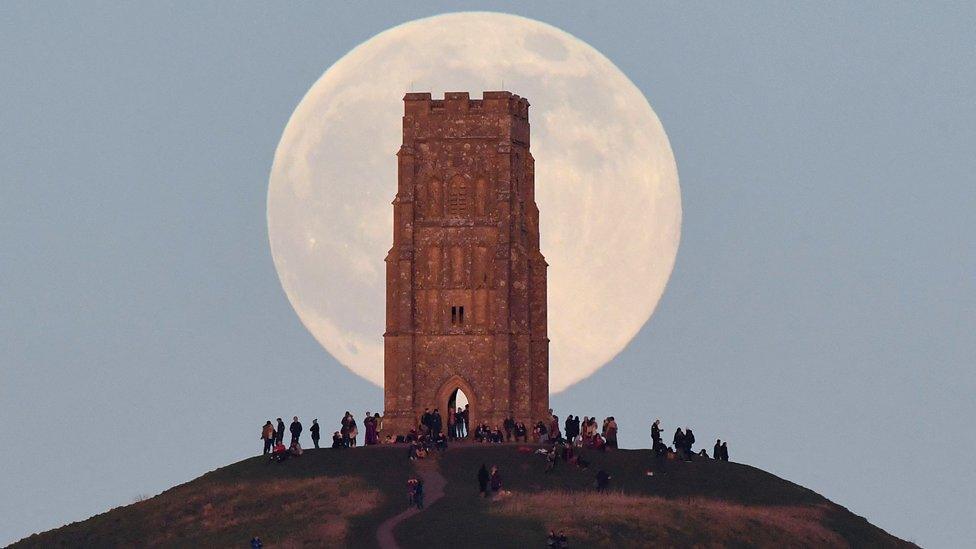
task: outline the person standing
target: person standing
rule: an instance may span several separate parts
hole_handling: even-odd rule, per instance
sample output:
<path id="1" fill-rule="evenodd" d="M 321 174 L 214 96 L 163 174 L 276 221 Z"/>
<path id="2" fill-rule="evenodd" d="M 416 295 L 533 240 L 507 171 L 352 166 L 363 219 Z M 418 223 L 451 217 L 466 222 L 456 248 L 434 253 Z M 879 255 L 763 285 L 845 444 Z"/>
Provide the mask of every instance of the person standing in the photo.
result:
<path id="1" fill-rule="evenodd" d="M 441 432 L 443 426 L 442 419 L 438 409 L 435 409 L 431 415 L 430 426 L 432 433 L 432 439 L 436 439 Z"/>
<path id="2" fill-rule="evenodd" d="M 673 441 L 673 446 L 676 451 L 680 454 L 686 452 L 685 447 L 685 434 L 679 426 L 674 434 Z"/>
<path id="3" fill-rule="evenodd" d="M 282 418 L 278 417 L 277 420 L 277 425 L 275 435 L 275 445 L 283 442 L 285 426 L 283 422 Z"/>
<path id="4" fill-rule="evenodd" d="M 687 456 L 690 458 L 693 453 L 693 449 L 692 448 L 695 442 L 695 437 L 690 427 L 685 429 L 685 437 L 684 437 Z"/>
<path id="5" fill-rule="evenodd" d="M 498 468 L 495 464 L 491 469 L 490 476 L 490 484 L 491 490 L 493 494 L 497 494 L 502 488 L 502 479 Z"/>
<path id="6" fill-rule="evenodd" d="M 486 498 L 488 497 L 488 492 L 487 492 L 490 475 L 487 469 L 485 464 L 482 465 L 478 473 L 479 495 Z"/>
<path id="7" fill-rule="evenodd" d="M 610 416 L 606 425 L 606 439 L 607 447 L 613 449 L 617 449 L 618 445 L 617 440 L 618 426 L 613 416 Z"/>
<path id="8" fill-rule="evenodd" d="M 299 441 L 299 438 L 303 428 L 299 421 L 297 416 L 293 416 L 293 421 L 290 426 L 291 438 L 291 445 Z"/>
<path id="9" fill-rule="evenodd" d="M 314 448 L 319 449 L 320 431 L 320 427 L 318 423 L 317 419 L 313 419 L 313 423 L 310 428 L 311 437 L 313 442 Z"/>
<path id="10" fill-rule="evenodd" d="M 262 433 L 261 437 L 263 440 L 263 454 L 265 455 L 271 452 L 274 443 L 275 433 L 275 429 L 270 420 L 268 420 L 262 429 Z"/>
<path id="11" fill-rule="evenodd" d="M 661 440 L 660 419 L 656 419 L 653 423 L 651 428 L 652 448 L 657 448 Z"/>
<path id="12" fill-rule="evenodd" d="M 466 404 L 462 412 L 462 424 L 463 430 L 465 434 L 461 436 L 464 437 L 470 432 L 470 413 L 469 406 L 470 405 Z"/>
<path id="13" fill-rule="evenodd" d="M 721 460 L 727 462 L 729 461 L 729 457 L 727 445 L 727 440 L 726 442 L 722 442 L 721 449 Z"/>
<path id="14" fill-rule="evenodd" d="M 721 460 L 721 440 L 717 439 L 713 449 L 712 457 L 716 460 Z"/>
<path id="15" fill-rule="evenodd" d="M 505 441 L 509 443 L 512 439 L 515 427 L 515 420 L 510 416 L 503 421 L 503 427 L 505 434 Z"/>

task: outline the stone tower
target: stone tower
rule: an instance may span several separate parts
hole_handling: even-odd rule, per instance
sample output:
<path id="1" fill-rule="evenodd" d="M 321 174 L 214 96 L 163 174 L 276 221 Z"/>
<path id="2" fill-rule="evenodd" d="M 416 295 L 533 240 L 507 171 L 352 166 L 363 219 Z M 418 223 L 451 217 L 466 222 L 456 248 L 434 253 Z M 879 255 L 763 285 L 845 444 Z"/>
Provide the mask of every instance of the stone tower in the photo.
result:
<path id="1" fill-rule="evenodd" d="M 417 426 L 425 408 L 440 410 L 446 428 L 448 406 L 459 388 L 469 400 L 471 426 L 484 421 L 495 427 L 510 415 L 529 424 L 547 416 L 549 406 L 546 277 L 547 264 L 539 248 L 539 214 L 534 197 L 534 161 L 529 151 L 528 100 L 506 91 L 484 92 L 482 100 L 470 99 L 468 92 L 448 92 L 442 100 L 433 100 L 430 93 L 409 93 L 404 96 L 403 142 L 398 155 L 398 191 L 393 202 L 394 226 L 393 245 L 386 258 L 387 274 L 385 353 L 385 433 L 404 433 Z"/>

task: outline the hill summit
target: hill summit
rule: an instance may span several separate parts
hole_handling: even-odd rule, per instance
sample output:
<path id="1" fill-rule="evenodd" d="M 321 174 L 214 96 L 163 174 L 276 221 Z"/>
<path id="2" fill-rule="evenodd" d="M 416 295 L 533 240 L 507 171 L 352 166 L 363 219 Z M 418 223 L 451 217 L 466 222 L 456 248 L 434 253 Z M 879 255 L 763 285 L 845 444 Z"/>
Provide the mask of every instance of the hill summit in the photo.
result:
<path id="1" fill-rule="evenodd" d="M 536 446 L 462 444 L 414 463 L 403 446 L 310 450 L 283 463 L 272 463 L 265 457 L 254 457 L 211 472 L 154 497 L 21 540 L 11 547 L 245 547 L 253 536 L 261 537 L 265 547 L 329 546 L 368 547 L 545 547 L 549 531 L 562 532 L 571 547 L 726 546 L 773 547 L 915 547 L 808 489 L 746 465 L 700 458 L 687 462 L 656 459 L 650 450 L 617 450 L 584 454 L 590 465 L 585 471 L 561 461 L 548 473 L 544 456 L 533 454 Z M 477 474 L 482 464 L 499 467 L 504 493 L 497 498 L 480 498 Z M 407 479 L 419 476 L 427 481 L 426 507 L 407 512 Z M 601 469 L 611 476 L 608 492 L 595 490 L 595 475 Z"/>

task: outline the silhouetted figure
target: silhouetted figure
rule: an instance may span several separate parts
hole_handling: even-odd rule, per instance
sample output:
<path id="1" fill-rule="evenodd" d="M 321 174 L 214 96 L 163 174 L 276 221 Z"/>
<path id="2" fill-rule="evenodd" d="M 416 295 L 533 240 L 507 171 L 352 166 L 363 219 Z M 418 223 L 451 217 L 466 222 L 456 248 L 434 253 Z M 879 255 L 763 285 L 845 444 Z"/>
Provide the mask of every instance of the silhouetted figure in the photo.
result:
<path id="1" fill-rule="evenodd" d="M 280 416 L 277 420 L 277 425 L 275 435 L 275 443 L 282 443 L 283 441 L 285 426 Z"/>
<path id="2" fill-rule="evenodd" d="M 482 465 L 478 473 L 479 495 L 483 497 L 488 497 L 488 492 L 487 492 L 490 475 L 488 470 L 485 464 Z"/>
<path id="3" fill-rule="evenodd" d="M 425 408 L 424 412 L 421 417 L 421 426 L 423 427 L 422 431 L 429 431 L 431 427 L 431 419 L 432 415 L 429 410 L 430 409 Z"/>
<path id="4" fill-rule="evenodd" d="M 565 421 L 564 429 L 566 438 L 568 442 L 573 443 L 579 434 L 579 427 L 578 418 L 576 418 L 572 415 L 568 415 Z"/>
<path id="5" fill-rule="evenodd" d="M 313 423 L 310 428 L 310 432 L 314 447 L 314 448 L 319 449 L 320 431 L 320 427 L 317 421 L 317 419 L 313 419 Z"/>
<path id="6" fill-rule="evenodd" d="M 692 448 L 695 442 L 695 437 L 690 427 L 685 429 L 685 447 L 687 455 L 690 456 L 694 453 Z"/>
<path id="7" fill-rule="evenodd" d="M 298 441 L 301 433 L 303 429 L 302 425 L 299 421 L 297 416 L 293 416 L 293 421 L 290 426 L 291 438 L 291 443 L 293 444 Z"/>
<path id="8" fill-rule="evenodd" d="M 497 466 L 492 466 L 490 473 L 490 486 L 492 493 L 496 493 L 500 491 L 502 487 L 502 479 L 499 470 Z"/>
<path id="9" fill-rule="evenodd" d="M 515 421 L 513 417 L 508 417 L 503 421 L 503 426 L 505 433 L 505 440 L 511 442 L 515 428 Z"/>
<path id="10" fill-rule="evenodd" d="M 275 429 L 270 420 L 263 426 L 261 437 L 263 440 L 263 454 L 265 455 L 271 452 L 274 443 L 275 435 Z"/>
<path id="11" fill-rule="evenodd" d="M 713 459 L 719 460 L 722 458 L 721 447 L 721 440 L 718 438 L 714 446 L 712 455 Z"/>
<path id="12" fill-rule="evenodd" d="M 597 489 L 600 492 L 604 492 L 608 489 L 611 476 L 604 470 L 601 469 L 596 473 Z"/>
<path id="13" fill-rule="evenodd" d="M 432 435 L 435 437 L 440 434 L 443 425 L 441 416 L 438 409 L 435 409 L 433 413 L 431 414 L 430 425 L 432 431 Z"/>
<path id="14" fill-rule="evenodd" d="M 723 442 L 721 446 L 721 460 L 724 461 L 728 462 L 729 460 L 729 455 L 727 446 L 727 442 Z"/>
<path id="15" fill-rule="evenodd" d="M 656 419 L 653 423 L 651 427 L 652 448 L 656 448 L 661 441 L 660 420 Z"/>
<path id="16" fill-rule="evenodd" d="M 339 431 L 335 431 L 333 437 L 332 448 L 343 448 L 347 446 L 344 441 L 344 437 L 341 435 Z"/>
<path id="17" fill-rule="evenodd" d="M 424 490 L 423 479 L 418 478 L 416 483 L 414 495 L 414 500 L 416 504 L 417 509 L 423 509 Z"/>
<path id="18" fill-rule="evenodd" d="M 673 446 L 676 451 L 681 452 L 685 452 L 685 434 L 679 426 L 674 434 L 673 441 Z"/>

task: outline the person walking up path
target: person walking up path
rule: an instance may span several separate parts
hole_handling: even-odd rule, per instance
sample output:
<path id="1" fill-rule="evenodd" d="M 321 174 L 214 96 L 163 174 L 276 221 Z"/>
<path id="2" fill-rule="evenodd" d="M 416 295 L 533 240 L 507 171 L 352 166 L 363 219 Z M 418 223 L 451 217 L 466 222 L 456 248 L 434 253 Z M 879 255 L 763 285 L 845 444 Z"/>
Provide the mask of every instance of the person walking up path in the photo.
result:
<path id="1" fill-rule="evenodd" d="M 415 468 L 423 484 L 423 504 L 428 505 L 435 502 L 443 497 L 446 480 L 438 470 L 437 460 L 431 459 L 417 460 L 413 462 Z M 381 549 L 399 549 L 398 545 L 393 534 L 395 527 L 409 518 L 425 510 L 414 506 L 390 518 L 380 524 L 377 530 L 377 539 Z"/>

